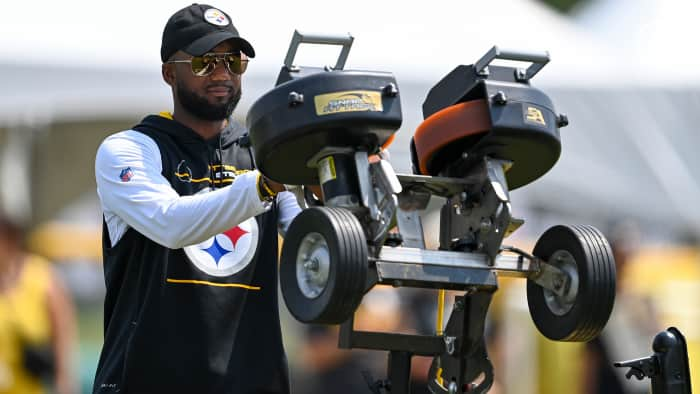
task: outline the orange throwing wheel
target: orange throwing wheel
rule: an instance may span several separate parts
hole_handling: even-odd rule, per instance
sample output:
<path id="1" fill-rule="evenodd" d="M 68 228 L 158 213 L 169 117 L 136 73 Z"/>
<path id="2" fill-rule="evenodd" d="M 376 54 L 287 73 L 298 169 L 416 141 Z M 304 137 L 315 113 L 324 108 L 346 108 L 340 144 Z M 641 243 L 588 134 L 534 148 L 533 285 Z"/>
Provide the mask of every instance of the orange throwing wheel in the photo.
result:
<path id="1" fill-rule="evenodd" d="M 490 130 L 491 124 L 488 107 L 486 100 L 474 100 L 453 105 L 435 113 L 423 121 L 417 129 L 413 138 L 418 162 L 418 167 L 421 174 L 426 175 L 438 175 L 445 165 L 458 158 L 465 149 L 474 144 Z"/>

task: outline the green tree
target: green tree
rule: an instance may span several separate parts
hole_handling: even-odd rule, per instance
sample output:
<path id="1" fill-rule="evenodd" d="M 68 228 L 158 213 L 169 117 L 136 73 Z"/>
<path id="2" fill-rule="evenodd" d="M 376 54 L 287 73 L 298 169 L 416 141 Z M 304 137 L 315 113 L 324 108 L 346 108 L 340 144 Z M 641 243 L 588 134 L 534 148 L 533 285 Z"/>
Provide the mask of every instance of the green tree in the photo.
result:
<path id="1" fill-rule="evenodd" d="M 563 13 L 567 13 L 576 7 L 584 4 L 590 2 L 590 0 L 539 0 L 542 2 Z"/>

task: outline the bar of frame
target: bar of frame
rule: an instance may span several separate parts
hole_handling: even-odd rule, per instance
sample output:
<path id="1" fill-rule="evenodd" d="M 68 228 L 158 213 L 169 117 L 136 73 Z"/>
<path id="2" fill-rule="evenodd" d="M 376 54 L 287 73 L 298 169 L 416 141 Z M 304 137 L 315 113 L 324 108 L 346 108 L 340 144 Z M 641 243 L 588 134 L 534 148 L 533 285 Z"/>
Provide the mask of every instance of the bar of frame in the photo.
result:
<path id="1" fill-rule="evenodd" d="M 392 351 L 399 351 L 408 352 L 413 355 L 426 356 L 433 356 L 439 354 L 443 351 L 445 344 L 442 336 L 405 334 L 364 331 L 354 331 L 354 316 L 347 321 L 341 324 L 340 329 L 338 347 L 346 349 L 358 348 L 362 349 Z"/>
<path id="2" fill-rule="evenodd" d="M 383 247 L 378 258 L 372 260 L 379 266 L 385 267 L 394 264 L 401 264 L 405 266 L 439 267 L 469 269 L 474 270 L 487 270 L 497 272 L 501 276 L 511 276 L 525 278 L 540 271 L 540 263 L 518 254 L 508 254 L 502 253 L 497 256 L 493 264 L 491 264 L 487 255 L 482 253 L 473 253 L 442 250 L 431 250 L 401 247 Z M 380 281 L 385 278 L 380 274 Z"/>

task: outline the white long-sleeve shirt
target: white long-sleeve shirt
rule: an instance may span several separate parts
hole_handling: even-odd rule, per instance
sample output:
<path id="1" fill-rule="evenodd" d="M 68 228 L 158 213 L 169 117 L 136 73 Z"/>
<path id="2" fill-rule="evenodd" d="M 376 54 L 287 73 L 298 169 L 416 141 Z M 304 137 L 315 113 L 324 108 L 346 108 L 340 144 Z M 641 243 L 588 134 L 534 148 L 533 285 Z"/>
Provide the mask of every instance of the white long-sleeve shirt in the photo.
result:
<path id="1" fill-rule="evenodd" d="M 255 170 L 239 174 L 232 184 L 209 192 L 181 197 L 162 174 L 162 161 L 158 146 L 150 137 L 137 131 L 128 130 L 113 135 L 104 140 L 97 152 L 95 169 L 97 188 L 112 247 L 116 244 L 130 227 L 163 246 L 174 249 L 199 243 L 269 209 L 271 204 L 259 200 L 256 183 L 260 172 Z M 293 194 L 281 191 L 277 196 L 279 230 L 283 236 L 293 219 L 301 210 Z M 129 169 L 129 180 L 125 181 L 118 176 L 124 169 Z"/>

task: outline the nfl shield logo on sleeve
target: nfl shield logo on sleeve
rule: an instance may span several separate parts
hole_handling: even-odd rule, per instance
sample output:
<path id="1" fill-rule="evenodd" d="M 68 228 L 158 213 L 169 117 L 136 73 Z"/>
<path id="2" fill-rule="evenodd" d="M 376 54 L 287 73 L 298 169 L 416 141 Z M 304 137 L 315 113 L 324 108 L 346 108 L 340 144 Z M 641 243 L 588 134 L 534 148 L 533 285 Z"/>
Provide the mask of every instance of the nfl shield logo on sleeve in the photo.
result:
<path id="1" fill-rule="evenodd" d="M 119 177 L 122 182 L 128 182 L 132 179 L 133 175 L 133 172 L 129 166 L 121 171 Z"/>

